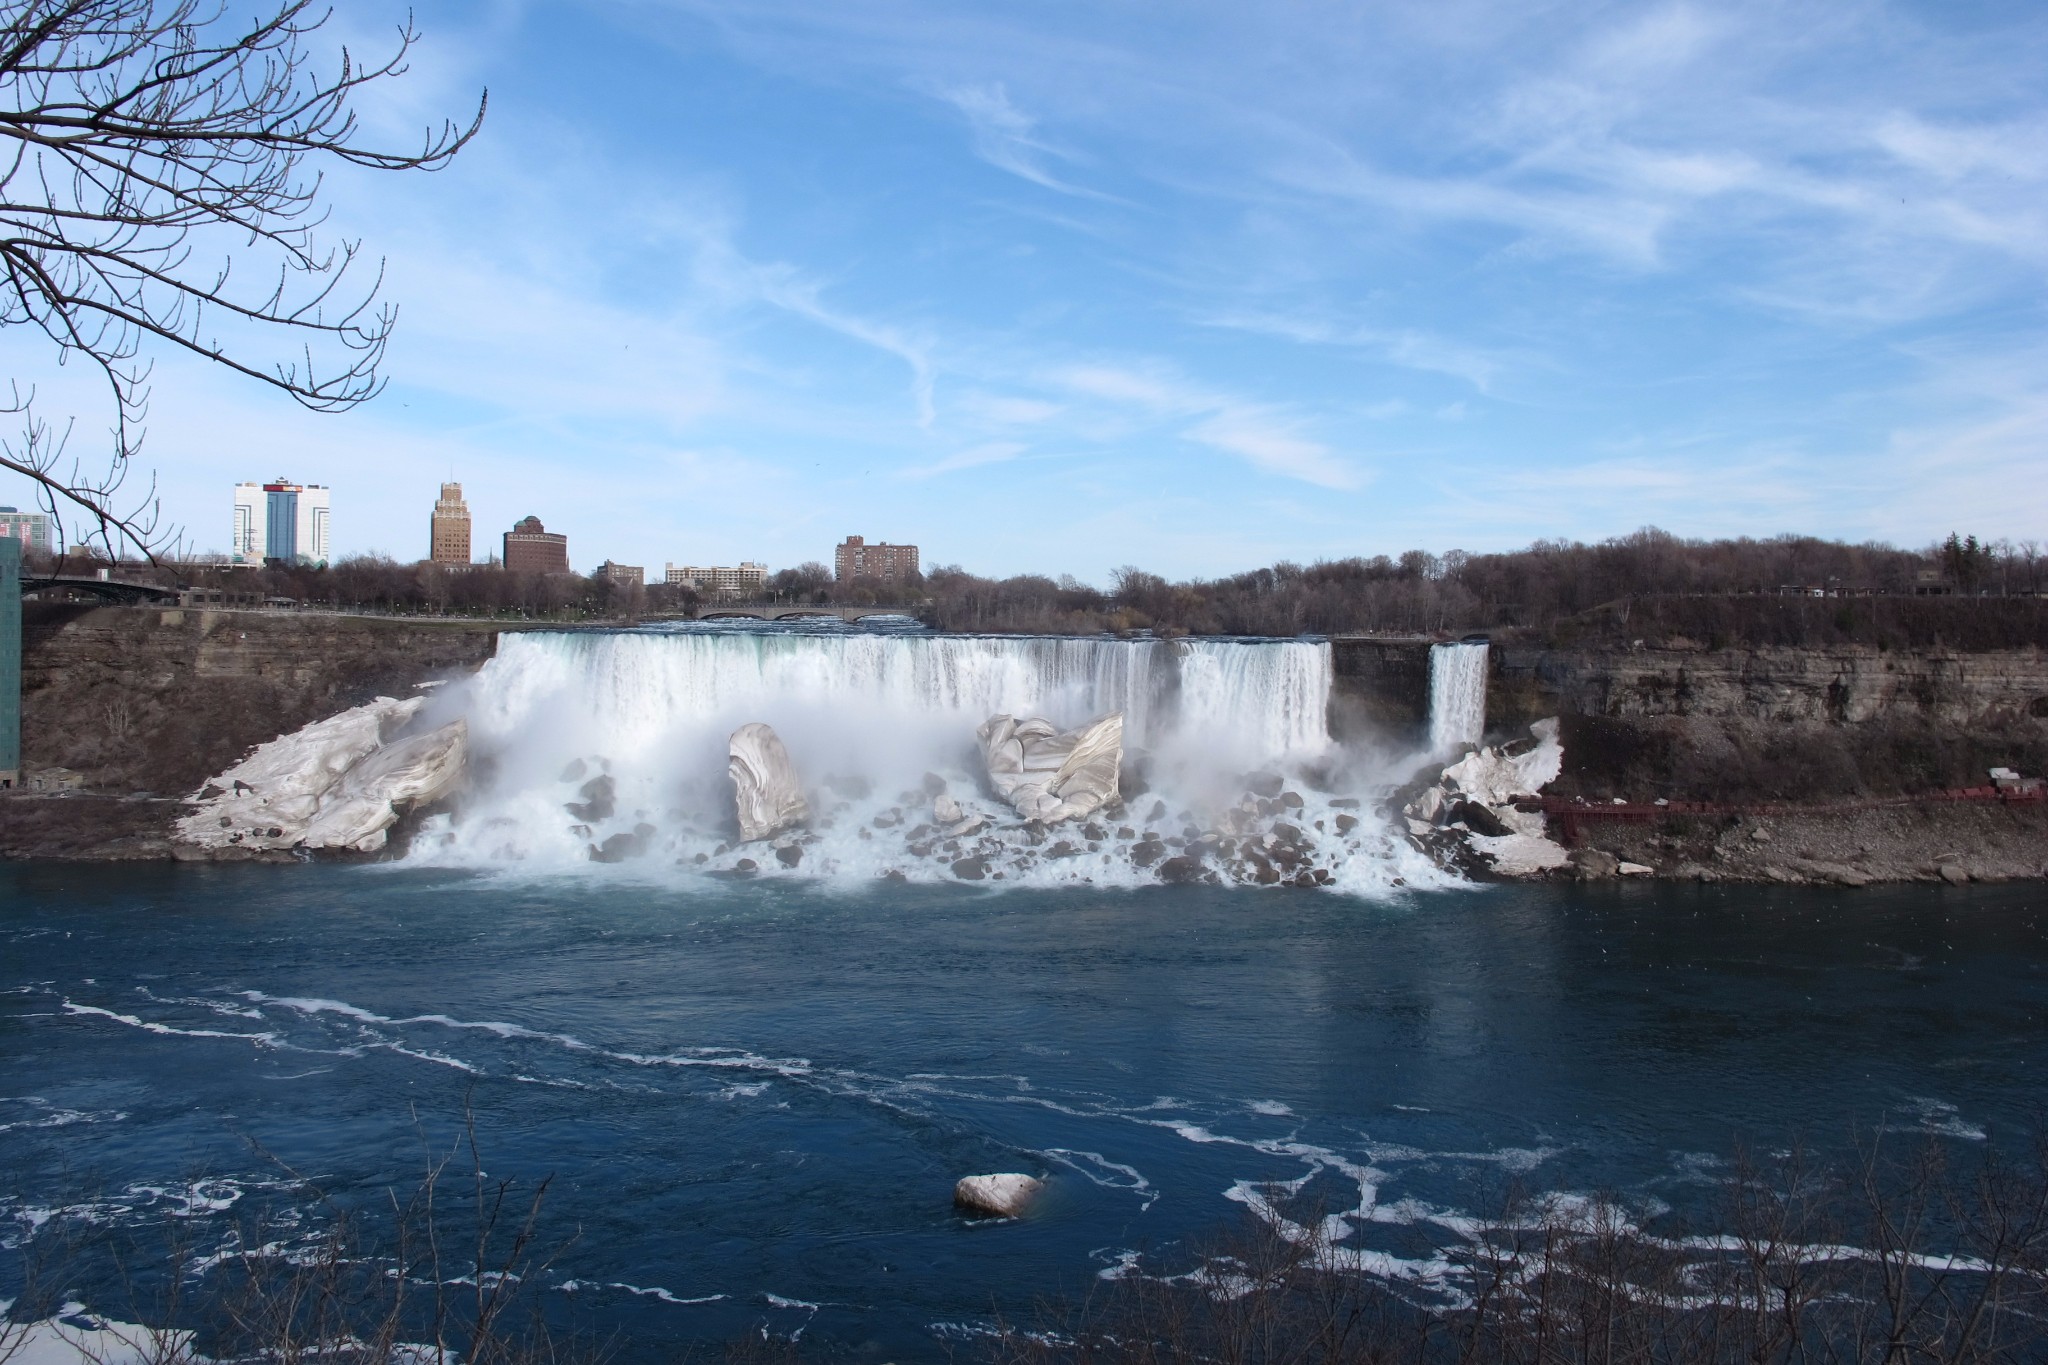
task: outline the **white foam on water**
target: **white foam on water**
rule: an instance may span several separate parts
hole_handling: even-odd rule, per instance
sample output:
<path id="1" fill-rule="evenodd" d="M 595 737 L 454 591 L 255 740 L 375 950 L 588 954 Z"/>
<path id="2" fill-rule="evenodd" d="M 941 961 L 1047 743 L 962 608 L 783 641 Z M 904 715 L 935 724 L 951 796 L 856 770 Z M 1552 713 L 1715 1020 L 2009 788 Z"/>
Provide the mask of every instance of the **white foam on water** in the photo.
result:
<path id="1" fill-rule="evenodd" d="M 0 1133 L 16 1131 L 70 1127 L 75 1125 L 122 1121 L 128 1117 L 126 1111 L 99 1111 L 77 1110 L 56 1106 L 43 1097 L 30 1095 L 21 1097 L 0 1097 L 0 1105 L 21 1105 L 29 1112 L 30 1117 L 11 1119 L 0 1123 Z"/>
<path id="2" fill-rule="evenodd" d="M 1963 1120 L 1956 1105 L 1931 1097 L 1911 1097 L 1905 1109 L 1917 1120 L 1915 1126 L 1921 1131 L 1935 1135 L 1982 1143 L 1988 1138 L 1982 1126 Z"/>
<path id="3" fill-rule="evenodd" d="M 674 1306 L 694 1306 L 723 1301 L 729 1297 L 722 1293 L 691 1297 L 679 1296 L 667 1289 L 658 1286 L 643 1287 L 621 1282 L 600 1282 L 569 1279 L 556 1286 L 560 1291 L 572 1293 L 591 1290 L 606 1289 L 620 1290 L 636 1296 L 652 1298 Z"/>
<path id="4" fill-rule="evenodd" d="M 260 1047 L 277 1047 L 282 1045 L 282 1039 L 274 1033 L 252 1033 L 206 1029 L 183 1029 L 97 1006 L 78 1004 L 67 999 L 61 1002 L 63 1010 L 70 1015 L 100 1017 L 147 1032 L 163 1036 L 232 1040 L 251 1043 Z"/>
<path id="5" fill-rule="evenodd" d="M 1099 1153 L 1061 1148 L 1043 1149 L 1040 1154 L 1067 1166 L 1098 1186 L 1130 1193 L 1139 1196 L 1141 1212 L 1149 1209 L 1161 1194 L 1136 1167 L 1113 1161 Z"/>

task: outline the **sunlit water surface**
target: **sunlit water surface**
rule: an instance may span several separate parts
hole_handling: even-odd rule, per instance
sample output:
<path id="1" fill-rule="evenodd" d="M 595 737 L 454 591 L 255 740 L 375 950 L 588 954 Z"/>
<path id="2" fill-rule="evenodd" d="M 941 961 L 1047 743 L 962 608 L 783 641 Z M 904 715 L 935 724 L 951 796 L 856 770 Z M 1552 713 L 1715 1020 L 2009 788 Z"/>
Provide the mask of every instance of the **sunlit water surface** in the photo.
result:
<path id="1" fill-rule="evenodd" d="M 1810 891 L 1676 887 L 1494 888 L 1364 899 L 1321 892 L 1179 889 L 1136 892 L 698 882 L 663 888 L 597 875 L 530 880 L 398 867 L 0 867 L 0 1298 L 10 1294 L 27 1250 L 96 1228 L 134 1237 L 175 1223 L 193 1257 L 227 1245 L 238 1220 L 301 1235 L 317 1225 L 303 1179 L 345 1204 L 413 1181 L 470 1109 L 493 1177 L 553 1177 L 542 1240 L 563 1249 L 538 1288 L 559 1319 L 615 1337 L 629 1361 L 764 1329 L 862 1359 L 926 1358 L 1048 1295 L 1078 1295 L 1141 1249 L 1168 1271 L 1238 1217 L 1261 1182 L 1294 1182 L 1403 1274 L 1515 1180 L 1546 1191 L 1617 1191 L 1646 1215 L 1699 1202 L 1740 1137 L 1767 1149 L 1800 1136 L 1839 1153 L 1862 1127 L 1884 1122 L 1972 1151 L 2020 1135 L 2048 1091 L 2048 948 L 2040 887 Z M 1050 1177 L 1043 1207 L 1023 1221 L 973 1222 L 949 1206 L 958 1176 L 1009 1169 Z M 87 1303 L 114 1292 L 80 1270 Z"/>

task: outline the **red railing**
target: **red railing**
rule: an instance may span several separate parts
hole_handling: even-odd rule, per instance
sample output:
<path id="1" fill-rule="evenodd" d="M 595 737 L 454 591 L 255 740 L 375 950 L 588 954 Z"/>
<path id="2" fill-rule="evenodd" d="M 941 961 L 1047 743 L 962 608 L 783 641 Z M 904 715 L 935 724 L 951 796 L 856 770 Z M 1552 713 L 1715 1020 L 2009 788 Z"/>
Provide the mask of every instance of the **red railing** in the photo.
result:
<path id="1" fill-rule="evenodd" d="M 2020 789 L 1989 786 L 1947 789 L 1907 796 L 1814 804 L 1782 803 L 1731 803 L 1672 800 L 1664 803 L 1594 803 L 1581 798 L 1539 797 L 1532 802 L 1517 803 L 1520 810 L 1542 812 L 1560 820 L 1566 845 L 1577 844 L 1583 824 L 1605 822 L 1652 823 L 1676 815 L 1828 815 L 1938 803 L 1992 803 L 2024 805 L 2048 803 L 2048 788 L 2036 785 Z"/>

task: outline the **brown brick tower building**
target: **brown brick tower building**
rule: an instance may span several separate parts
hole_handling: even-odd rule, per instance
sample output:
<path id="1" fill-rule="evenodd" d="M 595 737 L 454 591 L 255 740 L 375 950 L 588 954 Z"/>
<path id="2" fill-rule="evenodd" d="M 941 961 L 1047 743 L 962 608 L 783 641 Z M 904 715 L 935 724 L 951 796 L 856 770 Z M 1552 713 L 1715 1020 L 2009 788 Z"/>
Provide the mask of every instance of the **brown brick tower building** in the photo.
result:
<path id="1" fill-rule="evenodd" d="M 850 536 L 835 550 L 835 578 L 842 582 L 860 578 L 872 579 L 885 584 L 900 585 L 919 573 L 919 549 L 915 545 L 867 544 L 862 536 Z"/>
<path id="2" fill-rule="evenodd" d="M 506 570 L 514 572 L 565 573 L 570 572 L 566 546 L 566 535 L 546 532 L 540 519 L 528 515 L 503 536 L 503 559 Z"/>
<path id="3" fill-rule="evenodd" d="M 459 483 L 443 483 L 432 514 L 430 534 L 430 561 L 437 564 L 468 565 L 471 561 L 471 520 Z"/>

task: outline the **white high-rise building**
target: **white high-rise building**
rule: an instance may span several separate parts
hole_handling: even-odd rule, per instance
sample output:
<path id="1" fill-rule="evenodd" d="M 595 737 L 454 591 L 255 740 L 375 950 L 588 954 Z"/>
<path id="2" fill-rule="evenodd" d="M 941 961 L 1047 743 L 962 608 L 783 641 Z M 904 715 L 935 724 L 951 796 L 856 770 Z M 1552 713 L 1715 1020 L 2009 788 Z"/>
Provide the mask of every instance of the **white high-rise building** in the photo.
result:
<path id="1" fill-rule="evenodd" d="M 323 568 L 330 559 L 330 490 L 322 485 L 296 485 L 282 478 L 268 483 L 242 482 L 234 487 L 232 563 L 258 566 L 271 559 Z"/>

